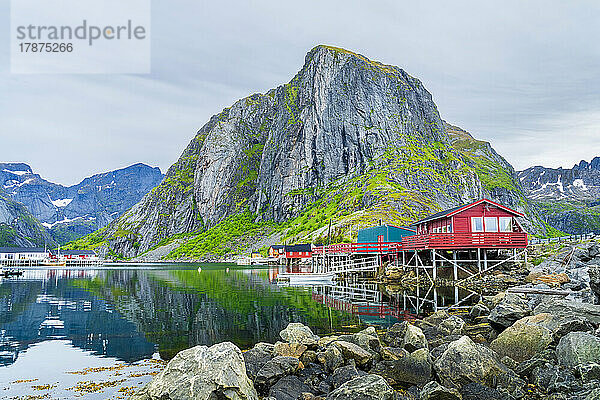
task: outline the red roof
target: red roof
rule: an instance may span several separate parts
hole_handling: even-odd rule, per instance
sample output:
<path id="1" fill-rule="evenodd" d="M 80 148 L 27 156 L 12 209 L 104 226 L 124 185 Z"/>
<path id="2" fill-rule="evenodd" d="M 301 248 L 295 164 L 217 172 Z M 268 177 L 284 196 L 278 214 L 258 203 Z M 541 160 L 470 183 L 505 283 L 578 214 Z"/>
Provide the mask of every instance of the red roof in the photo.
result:
<path id="1" fill-rule="evenodd" d="M 439 212 L 419 221 L 416 222 L 412 225 L 417 225 L 422 223 L 431 221 L 443 218 L 450 217 L 466 210 L 480 204 L 484 202 L 488 203 L 506 211 L 514 215 L 519 217 L 523 217 L 523 214 L 500 204 L 492 201 L 488 199 L 482 199 L 475 202 L 469 204 L 456 207 L 443 211 Z"/>

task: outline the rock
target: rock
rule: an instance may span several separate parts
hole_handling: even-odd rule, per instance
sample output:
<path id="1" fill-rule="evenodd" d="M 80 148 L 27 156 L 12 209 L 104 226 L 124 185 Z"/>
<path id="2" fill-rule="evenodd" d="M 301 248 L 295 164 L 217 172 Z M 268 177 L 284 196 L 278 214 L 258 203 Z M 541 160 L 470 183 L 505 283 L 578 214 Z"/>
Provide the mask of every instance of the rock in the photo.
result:
<path id="1" fill-rule="evenodd" d="M 472 319 L 476 319 L 476 318 L 488 315 L 490 312 L 489 308 L 484 304 L 483 303 L 479 303 L 475 305 L 474 305 L 469 312 L 469 317 Z"/>
<path id="2" fill-rule="evenodd" d="M 589 382 L 595 380 L 600 380 L 600 365 L 595 362 L 588 364 L 580 364 L 577 369 L 580 377 L 584 383 Z"/>
<path id="3" fill-rule="evenodd" d="M 331 375 L 327 374 L 324 369 L 322 365 L 313 363 L 305 364 L 305 367 L 296 372 L 295 377 L 296 376 L 303 382 L 308 385 L 312 388 L 314 393 L 325 393 L 329 392 L 330 388 L 328 383 L 326 390 L 321 390 L 320 387 L 324 380 L 329 379 Z"/>
<path id="4" fill-rule="evenodd" d="M 273 351 L 276 356 L 280 356 L 293 357 L 300 358 L 305 351 L 307 350 L 307 346 L 298 342 L 290 343 L 276 342 Z"/>
<path id="5" fill-rule="evenodd" d="M 403 341 L 403 346 L 408 352 L 412 352 L 418 349 L 424 348 L 428 348 L 428 343 L 421 329 L 413 325 L 407 325 Z"/>
<path id="6" fill-rule="evenodd" d="M 465 322 L 459 317 L 455 316 L 450 316 L 450 317 L 441 322 L 438 326 L 439 331 L 446 335 L 463 335 L 464 331 Z"/>
<path id="7" fill-rule="evenodd" d="M 394 398 L 394 391 L 389 385 L 381 376 L 369 374 L 352 380 L 345 383 L 333 391 L 327 396 L 327 400 L 390 400 Z"/>
<path id="8" fill-rule="evenodd" d="M 266 343 L 257 343 L 253 348 L 243 353 L 245 363 L 248 376 L 254 381 L 258 372 L 262 367 L 266 363 L 273 358 L 274 349 L 274 345 Z"/>
<path id="9" fill-rule="evenodd" d="M 326 350 L 322 352 L 318 352 L 316 356 L 318 361 L 329 371 L 332 371 L 344 364 L 344 359 L 341 351 L 338 347 L 334 345 L 330 345 Z"/>
<path id="10" fill-rule="evenodd" d="M 589 284 L 592 291 L 596 297 L 596 304 L 600 303 L 600 265 L 594 264 L 588 265 L 588 272 L 590 280 Z"/>
<path id="11" fill-rule="evenodd" d="M 269 396 L 273 397 L 277 400 L 295 400 L 299 398 L 303 393 L 310 393 L 312 389 L 297 377 L 292 375 L 293 376 L 285 376 L 277 381 L 269 390 Z"/>
<path id="12" fill-rule="evenodd" d="M 562 338 L 559 343 L 556 350 L 557 357 L 560 364 L 569 367 L 574 368 L 581 364 L 588 364 L 600 360 L 600 338 L 588 333 L 582 332 L 571 332 Z"/>
<path id="13" fill-rule="evenodd" d="M 339 338 L 341 337 L 334 335 L 330 336 L 325 336 L 319 339 L 317 344 L 319 348 L 324 348 L 328 346 L 329 344 L 334 342 L 341 339 Z"/>
<path id="14" fill-rule="evenodd" d="M 420 400 L 463 400 L 462 395 L 455 389 L 451 388 L 447 388 L 441 385 L 435 381 L 431 381 L 426 385 L 422 388 L 420 396 Z"/>
<path id="15" fill-rule="evenodd" d="M 552 332 L 545 327 L 536 324 L 536 316 L 532 317 L 526 317 L 519 320 L 499 334 L 497 338 L 491 342 L 490 346 L 499 356 L 507 356 L 518 362 L 529 359 L 547 348 L 553 340 Z"/>
<path id="16" fill-rule="evenodd" d="M 544 301 L 542 302 L 534 308 L 534 314 L 547 313 L 557 316 L 564 317 L 580 317 L 588 321 L 596 327 L 596 326 L 600 325 L 600 305 L 596 305 L 566 300 L 560 300 L 554 299 L 552 300 Z"/>
<path id="17" fill-rule="evenodd" d="M 401 356 L 394 360 L 386 360 L 378 362 L 369 373 L 380 375 L 385 378 L 391 385 L 413 385 L 422 386 L 431 380 L 432 376 L 432 361 L 429 352 L 425 347 L 417 350 L 410 354 L 404 349 L 401 350 Z"/>
<path id="18" fill-rule="evenodd" d="M 496 390 L 488 387 L 476 382 L 472 382 L 463 386 L 460 392 L 463 400 L 505 400 L 507 397 Z"/>
<path id="19" fill-rule="evenodd" d="M 442 382 L 445 386 L 458 388 L 470 382 L 478 382 L 488 386 L 493 387 L 498 376 L 507 372 L 506 368 L 496 360 L 496 354 L 491 350 L 482 345 L 476 344 L 467 336 L 463 336 L 462 338 L 449 344 L 448 347 L 440 357 L 434 362 L 434 368 Z"/>
<path id="20" fill-rule="evenodd" d="M 310 347 L 318 343 L 319 337 L 313 333 L 310 328 L 300 323 L 289 323 L 287 327 L 283 330 L 280 333 L 281 338 L 285 341 L 289 343 L 299 343 Z"/>
<path id="21" fill-rule="evenodd" d="M 342 384 L 360 376 L 360 375 L 354 364 L 350 364 L 345 366 L 339 367 L 334 371 L 331 377 L 330 381 L 334 389 L 342 385 Z"/>
<path id="22" fill-rule="evenodd" d="M 576 382 L 575 377 L 568 371 L 562 370 L 557 366 L 547 363 L 542 366 L 539 366 L 534 369 L 531 374 L 531 382 L 543 391 L 547 393 L 551 393 L 559 391 L 569 391 Z"/>
<path id="23" fill-rule="evenodd" d="M 177 400 L 181 399 L 200 400 L 226 399 L 235 400 L 258 400 L 258 395 L 247 375 L 243 356 L 238 347 L 229 342 L 223 342 L 210 347 L 198 346 L 179 352 L 166 366 L 135 398 L 147 400 Z"/>
<path id="24" fill-rule="evenodd" d="M 384 336 L 383 341 L 391 347 L 395 347 L 399 348 L 403 347 L 405 333 L 408 325 L 409 325 L 407 321 L 400 323 L 396 323 L 385 332 Z"/>
<path id="25" fill-rule="evenodd" d="M 305 365 L 316 362 L 317 360 L 317 353 L 314 351 L 310 350 L 306 350 L 302 355 L 299 360 Z"/>
<path id="26" fill-rule="evenodd" d="M 510 326 L 515 322 L 531 313 L 531 309 L 526 301 L 518 295 L 510 293 L 504 296 L 504 297 L 497 306 L 493 308 L 488 316 L 488 321 L 494 325 L 503 328 Z"/>
<path id="27" fill-rule="evenodd" d="M 346 359 L 353 359 L 358 366 L 364 366 L 370 363 L 373 359 L 373 355 L 368 351 L 353 343 L 348 342 L 344 341 L 337 341 L 332 344 L 338 347 L 342 353 L 343 357 Z"/>
<path id="28" fill-rule="evenodd" d="M 288 357 L 278 356 L 268 361 L 262 368 L 261 368 L 257 374 L 255 381 L 256 386 L 263 392 L 267 392 L 267 389 L 284 376 L 292 374 L 296 372 L 299 366 L 299 360 L 294 357 Z"/>

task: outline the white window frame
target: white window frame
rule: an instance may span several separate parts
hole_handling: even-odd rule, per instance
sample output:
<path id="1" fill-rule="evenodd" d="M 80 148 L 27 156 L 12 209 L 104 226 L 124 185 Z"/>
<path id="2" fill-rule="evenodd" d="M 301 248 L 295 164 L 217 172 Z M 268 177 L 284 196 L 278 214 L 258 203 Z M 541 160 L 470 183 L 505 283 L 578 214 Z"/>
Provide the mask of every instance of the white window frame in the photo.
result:
<path id="1" fill-rule="evenodd" d="M 485 232 L 496 233 L 499 231 L 498 217 L 484 217 L 484 228 Z M 492 229 L 492 227 L 488 228 L 488 220 L 490 224 L 494 224 L 495 229 Z"/>
<path id="2" fill-rule="evenodd" d="M 513 218 L 511 217 L 499 217 L 499 222 L 498 224 L 499 232 L 513 232 Z M 506 229 L 503 229 L 504 224 L 500 221 L 508 221 L 508 223 L 506 227 Z"/>
<path id="3" fill-rule="evenodd" d="M 483 217 L 471 217 L 471 229 L 473 233 L 478 232 L 476 233 L 483 232 L 484 232 L 484 226 Z M 479 221 L 480 223 L 481 228 L 480 230 L 476 229 L 476 222 Z"/>

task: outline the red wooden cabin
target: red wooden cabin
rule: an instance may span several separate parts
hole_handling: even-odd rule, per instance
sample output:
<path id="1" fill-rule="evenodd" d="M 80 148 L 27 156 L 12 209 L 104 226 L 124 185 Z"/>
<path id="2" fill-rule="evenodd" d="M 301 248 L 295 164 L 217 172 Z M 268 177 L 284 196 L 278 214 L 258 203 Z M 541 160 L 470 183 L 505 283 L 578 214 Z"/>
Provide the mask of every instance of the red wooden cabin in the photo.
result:
<path id="1" fill-rule="evenodd" d="M 527 234 L 523 229 L 516 217 L 524 217 L 521 213 L 487 199 L 483 199 L 473 203 L 457 207 L 434 214 L 413 224 L 416 229 L 416 235 L 403 238 L 402 243 L 402 250 L 437 248 L 489 248 L 493 247 L 502 248 L 525 248 L 527 244 Z"/>

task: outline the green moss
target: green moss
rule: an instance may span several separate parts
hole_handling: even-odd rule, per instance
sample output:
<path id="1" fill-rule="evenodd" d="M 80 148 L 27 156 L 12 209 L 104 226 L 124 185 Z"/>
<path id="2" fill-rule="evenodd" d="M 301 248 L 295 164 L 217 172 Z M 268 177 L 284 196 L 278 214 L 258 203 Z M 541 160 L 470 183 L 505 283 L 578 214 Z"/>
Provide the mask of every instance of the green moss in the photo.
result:
<path id="1" fill-rule="evenodd" d="M 105 237 L 106 228 L 102 228 L 94 232 L 79 239 L 73 241 L 62 247 L 66 250 L 94 250 L 100 247 L 109 244 Z"/>
<path id="2" fill-rule="evenodd" d="M 259 235 L 265 229 L 273 226 L 273 222 L 254 222 L 257 216 L 247 211 L 242 213 L 228 217 L 215 226 L 201 233 L 195 234 L 183 244 L 171 252 L 166 258 L 169 259 L 179 259 L 181 258 L 194 259 L 209 255 L 218 256 L 223 256 L 233 252 L 230 244 L 237 239 L 244 236 L 250 237 Z"/>

